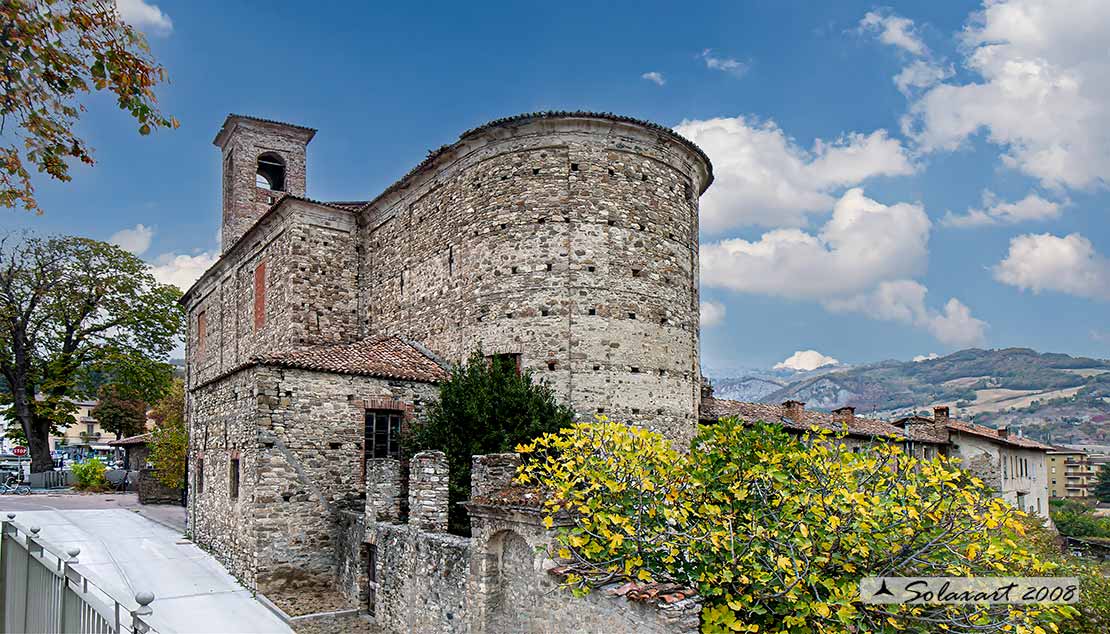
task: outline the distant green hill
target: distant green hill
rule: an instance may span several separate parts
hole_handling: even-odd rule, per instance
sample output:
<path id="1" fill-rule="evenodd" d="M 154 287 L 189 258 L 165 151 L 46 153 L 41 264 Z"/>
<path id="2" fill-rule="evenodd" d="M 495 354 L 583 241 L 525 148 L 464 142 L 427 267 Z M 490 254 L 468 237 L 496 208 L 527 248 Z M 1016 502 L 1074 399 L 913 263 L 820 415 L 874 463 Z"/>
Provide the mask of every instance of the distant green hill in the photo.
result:
<path id="1" fill-rule="evenodd" d="M 1024 347 L 993 350 L 967 349 L 943 357 L 915 362 L 888 361 L 834 371 L 793 382 L 763 397 L 764 402 L 779 402 L 789 399 L 805 401 L 808 407 L 827 410 L 846 405 L 856 406 L 857 413 L 891 417 L 929 409 L 935 405 L 949 405 L 957 416 L 990 425 L 1009 424 L 1022 427 L 1029 433 L 1058 442 L 1097 438 L 1107 434 L 1104 416 L 1110 414 L 1110 361 L 1050 353 L 1040 353 Z"/>

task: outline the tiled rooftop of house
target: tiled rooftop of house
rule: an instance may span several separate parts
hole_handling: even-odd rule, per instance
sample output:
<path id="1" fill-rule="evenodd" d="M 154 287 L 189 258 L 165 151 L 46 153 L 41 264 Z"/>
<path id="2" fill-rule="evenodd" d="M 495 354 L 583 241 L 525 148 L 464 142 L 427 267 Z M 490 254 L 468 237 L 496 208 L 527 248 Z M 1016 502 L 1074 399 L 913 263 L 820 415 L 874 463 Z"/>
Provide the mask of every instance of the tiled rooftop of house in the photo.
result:
<path id="1" fill-rule="evenodd" d="M 709 397 L 702 399 L 701 420 L 711 422 L 726 417 L 736 417 L 745 421 L 762 421 L 772 423 L 780 423 L 790 429 L 805 431 L 814 426 L 837 432 L 846 431 L 851 435 L 868 437 L 891 436 L 904 437 L 904 431 L 884 421 L 854 416 L 847 416 L 840 418 L 832 414 L 801 409 L 801 421 L 791 418 L 785 405 L 744 402 Z"/>
<path id="2" fill-rule="evenodd" d="M 107 444 L 113 446 L 123 446 L 136 445 L 146 443 L 152 441 L 152 433 L 148 432 L 142 434 L 131 436 L 108 442 Z"/>
<path id="3" fill-rule="evenodd" d="M 322 371 L 344 374 L 372 376 L 434 383 L 448 379 L 449 373 L 435 359 L 414 345 L 398 338 L 388 336 L 370 339 L 348 344 L 324 345 L 253 359 L 258 363 L 283 367 Z"/>

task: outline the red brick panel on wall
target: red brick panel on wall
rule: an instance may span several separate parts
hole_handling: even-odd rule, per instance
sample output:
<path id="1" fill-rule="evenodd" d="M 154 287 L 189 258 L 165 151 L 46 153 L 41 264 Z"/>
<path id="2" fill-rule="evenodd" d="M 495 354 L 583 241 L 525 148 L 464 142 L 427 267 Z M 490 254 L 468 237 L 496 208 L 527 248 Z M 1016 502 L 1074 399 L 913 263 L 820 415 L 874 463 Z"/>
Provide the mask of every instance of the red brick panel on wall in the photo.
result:
<path id="1" fill-rule="evenodd" d="M 254 296 L 253 311 L 254 331 L 256 332 L 263 328 L 265 324 L 266 282 L 265 278 L 266 268 L 265 262 L 260 262 L 254 270 Z"/>

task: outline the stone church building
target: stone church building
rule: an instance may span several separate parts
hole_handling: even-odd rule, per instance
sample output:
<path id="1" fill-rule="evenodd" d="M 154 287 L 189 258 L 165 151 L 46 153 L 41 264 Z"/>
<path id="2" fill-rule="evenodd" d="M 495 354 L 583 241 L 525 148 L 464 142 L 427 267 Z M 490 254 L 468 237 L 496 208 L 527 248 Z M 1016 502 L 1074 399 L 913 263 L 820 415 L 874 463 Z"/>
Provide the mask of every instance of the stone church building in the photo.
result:
<path id="1" fill-rule="evenodd" d="M 700 405 L 698 255 L 698 198 L 713 181 L 710 161 L 698 147 L 665 127 L 611 114 L 557 112 L 511 116 L 466 132 L 453 144 L 439 148 L 397 182 L 370 201 L 322 202 L 306 198 L 310 128 L 240 115 L 229 115 L 213 141 L 222 154 L 222 256 L 181 299 L 187 311 L 187 416 L 190 432 L 189 518 L 194 537 L 247 585 L 264 593 L 295 587 L 340 585 L 361 604 L 391 554 L 377 550 L 377 516 L 392 517 L 368 507 L 381 488 L 394 501 L 419 492 L 388 468 L 400 454 L 399 435 L 405 426 L 420 420 L 450 366 L 480 348 L 486 356 L 505 355 L 551 384 L 561 399 L 585 417 L 600 413 L 653 428 L 682 443 L 696 430 Z M 457 556 L 480 568 L 490 544 Z M 379 614 L 390 601 L 378 592 Z M 497 516 L 473 508 L 472 517 Z"/>

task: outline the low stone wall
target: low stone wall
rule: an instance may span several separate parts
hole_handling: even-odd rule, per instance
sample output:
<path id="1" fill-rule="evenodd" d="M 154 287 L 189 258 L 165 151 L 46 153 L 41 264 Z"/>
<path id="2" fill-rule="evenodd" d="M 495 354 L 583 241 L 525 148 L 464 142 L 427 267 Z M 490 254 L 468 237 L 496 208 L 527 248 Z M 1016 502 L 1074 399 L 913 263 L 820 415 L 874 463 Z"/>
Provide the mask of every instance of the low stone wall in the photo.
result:
<path id="1" fill-rule="evenodd" d="M 138 499 L 141 504 L 171 504 L 182 505 L 182 490 L 178 488 L 171 488 L 158 481 L 153 469 L 144 469 L 139 472 L 138 481 Z"/>
<path id="2" fill-rule="evenodd" d="M 334 542 L 337 562 L 336 577 L 335 583 L 336 587 L 352 606 L 364 611 L 367 607 L 368 575 L 367 562 L 368 558 L 367 519 L 365 515 L 351 511 L 341 511 L 338 515 L 338 520 Z"/>
<path id="3" fill-rule="evenodd" d="M 379 524 L 372 527 L 372 542 L 376 550 L 376 581 L 370 584 L 374 593 L 374 613 L 377 623 L 388 632 L 435 632 L 452 634 L 472 631 L 467 622 L 468 584 L 471 561 L 470 539 L 443 533 L 422 532 L 409 525 Z"/>

